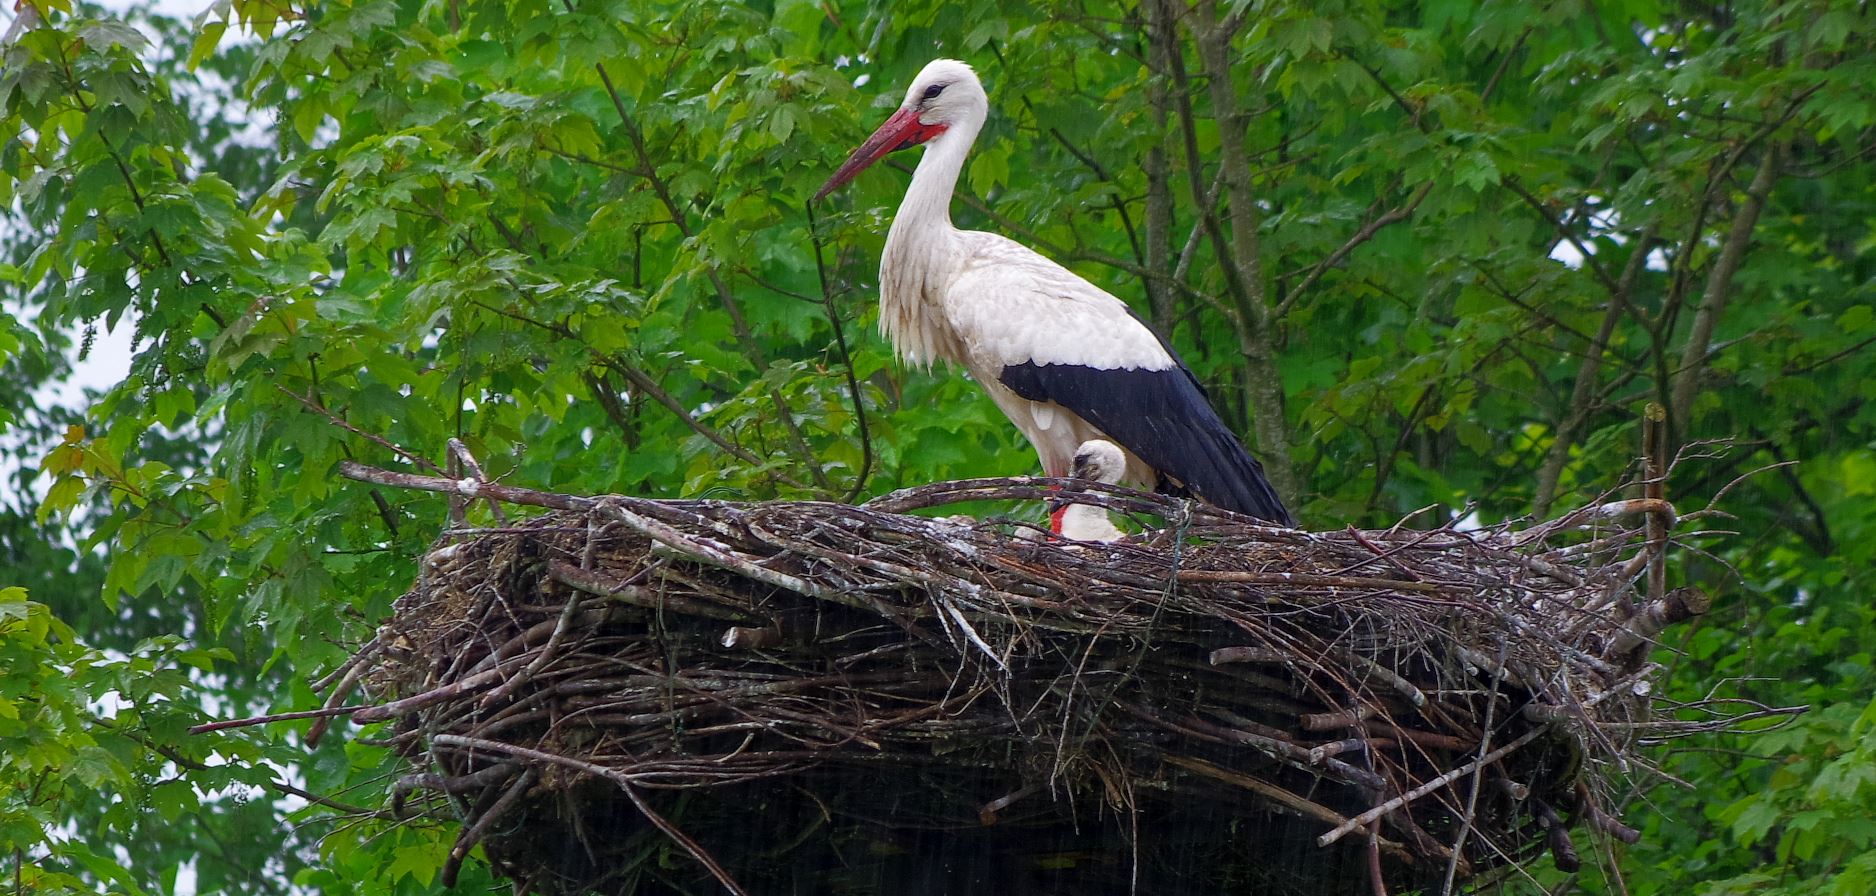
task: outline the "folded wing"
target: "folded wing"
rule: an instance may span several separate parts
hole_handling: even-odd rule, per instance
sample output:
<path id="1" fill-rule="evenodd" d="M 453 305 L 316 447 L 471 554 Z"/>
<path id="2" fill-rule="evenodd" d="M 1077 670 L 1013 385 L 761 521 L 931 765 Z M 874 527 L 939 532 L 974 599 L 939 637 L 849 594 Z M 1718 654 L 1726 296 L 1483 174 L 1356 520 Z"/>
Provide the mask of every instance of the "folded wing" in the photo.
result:
<path id="1" fill-rule="evenodd" d="M 971 369 L 994 379 L 1026 401 L 1055 404 L 1082 418 L 1149 466 L 1168 484 L 1218 506 L 1288 526 L 1293 521 L 1260 467 L 1216 413 L 1193 374 L 1165 341 L 1115 297 L 1021 245 L 994 235 L 970 233 L 977 240 L 971 262 L 949 289 L 948 316 L 965 347 Z"/>

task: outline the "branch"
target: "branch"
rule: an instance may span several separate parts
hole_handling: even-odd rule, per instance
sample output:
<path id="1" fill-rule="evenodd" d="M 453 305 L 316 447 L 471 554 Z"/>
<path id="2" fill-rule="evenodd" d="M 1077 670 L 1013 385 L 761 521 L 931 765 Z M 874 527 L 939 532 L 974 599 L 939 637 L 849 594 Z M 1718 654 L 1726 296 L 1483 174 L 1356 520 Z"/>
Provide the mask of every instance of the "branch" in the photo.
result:
<path id="1" fill-rule="evenodd" d="M 1226 268 L 1234 272 L 1241 289 L 1235 292 L 1239 346 L 1246 361 L 1244 391 L 1260 451 L 1270 482 L 1286 504 L 1294 505 L 1302 490 L 1291 457 L 1291 445 L 1285 417 L 1282 381 L 1275 362 L 1277 353 L 1275 323 L 1266 290 L 1259 233 L 1260 224 L 1230 65 L 1231 30 L 1218 22 L 1213 0 L 1202 0 L 1195 9 L 1194 20 L 1201 61 L 1206 73 L 1219 135 L 1219 163 L 1223 171 L 1232 231 Z"/>
<path id="2" fill-rule="evenodd" d="M 1617 282 L 1602 267 L 1596 256 L 1564 222 L 1550 211 L 1539 199 L 1524 188 L 1515 175 L 1506 174 L 1501 182 L 1549 223 L 1561 237 L 1572 244 L 1583 258 L 1585 265 L 1611 293 L 1617 288 Z M 1354 62 L 1378 85 L 1409 118 L 1411 123 L 1425 134 L 1433 135 L 1436 129 L 1424 119 L 1421 109 L 1413 105 L 1384 79 L 1380 72 L 1352 54 L 1344 53 Z"/>
<path id="3" fill-rule="evenodd" d="M 1222 768 L 1200 759 L 1167 754 L 1161 757 L 1167 763 L 1207 777 L 1251 791 L 1296 811 L 1300 814 L 1333 824 L 1346 824 L 1348 820 L 1339 814 L 1308 800 L 1257 779 Z M 1410 855 L 1404 847 L 1396 842 L 1377 837 L 1375 841 L 1392 854 L 1403 857 Z"/>
<path id="4" fill-rule="evenodd" d="M 1292 310 L 1302 293 L 1314 286 L 1327 271 L 1338 265 L 1359 246 L 1370 240 L 1383 229 L 1390 225 L 1408 219 L 1429 194 L 1434 184 L 1429 181 L 1424 183 L 1408 202 L 1384 213 L 1365 224 L 1343 244 L 1310 269 L 1302 281 L 1292 288 L 1272 314 L 1273 318 L 1281 320 Z"/>
<path id="5" fill-rule="evenodd" d="M 1057 127 L 1049 126 L 1045 129 L 1050 137 L 1078 161 L 1086 167 L 1103 183 L 1114 184 L 1114 179 L 1105 166 L 1090 154 L 1074 144 Z M 1117 214 L 1133 251 L 1136 264 L 1143 264 L 1142 249 L 1135 226 L 1117 190 L 1109 195 L 1110 206 Z M 1007 61 L 996 44 L 992 42 L 990 49 L 1006 73 L 1006 83 L 1024 83 L 1023 79 L 1012 76 Z M 1041 128 L 1041 119 L 1026 92 L 1019 91 L 1018 96 L 1024 108 Z"/>
<path id="6" fill-rule="evenodd" d="M 676 201 L 667 183 L 658 173 L 646 145 L 643 133 L 627 109 L 603 63 L 595 62 L 594 67 L 624 127 L 642 166 L 640 174 L 650 185 L 671 216 L 673 223 L 688 242 L 696 236 L 688 223 L 683 206 Z M 745 355 L 761 375 L 767 372 L 767 358 L 716 264 L 708 261 L 704 268 L 722 307 L 730 319 L 733 331 Z M 787 434 L 792 449 L 809 470 L 818 487 L 827 492 L 833 491 L 832 484 L 798 426 L 791 408 L 777 387 L 770 386 L 767 391 Z M 574 9 L 571 0 L 563 0 L 570 13 Z"/>
<path id="7" fill-rule="evenodd" d="M 432 740 L 433 745 L 469 750 L 479 750 L 502 753 L 536 762 L 557 765 L 610 781 L 622 791 L 645 818 L 702 865 L 734 896 L 748 896 L 747 892 L 701 846 L 653 809 L 638 792 L 629 775 L 607 767 L 499 741 L 449 734 L 438 734 Z"/>
<path id="8" fill-rule="evenodd" d="M 1607 272 L 1597 254 L 1558 216 L 1552 213 L 1541 200 L 1524 187 L 1515 175 L 1507 175 L 1502 179 L 1503 184 L 1549 224 L 1555 231 L 1577 251 L 1585 268 L 1590 271 L 1612 296 L 1620 290 L 1619 282 Z"/>
<path id="9" fill-rule="evenodd" d="M 1604 655 L 1614 658 L 1624 658 L 1626 668 L 1638 668 L 1645 657 L 1645 650 L 1639 656 L 1628 656 L 1648 644 L 1668 626 L 1705 614 L 1711 607 L 1711 598 L 1698 588 L 1687 587 L 1674 590 L 1665 597 L 1639 608 L 1635 615 L 1615 635 Z"/>
<path id="10" fill-rule="evenodd" d="M 1144 6 L 1149 76 L 1147 87 L 1148 103 L 1159 135 L 1148 150 L 1145 166 L 1147 193 L 1145 201 L 1145 255 L 1143 263 L 1147 271 L 1172 276 L 1174 268 L 1170 254 L 1174 212 L 1168 144 L 1172 139 L 1167 118 L 1169 54 L 1177 51 L 1175 34 L 1164 0 L 1145 0 Z M 1176 318 L 1173 293 L 1158 278 L 1149 277 L 1144 280 L 1153 324 L 1159 333 L 1171 335 Z"/>
<path id="11" fill-rule="evenodd" d="M 1696 311 L 1678 368 L 1672 376 L 1670 428 L 1681 441 L 1692 427 L 1689 417 L 1696 387 L 1706 362 L 1713 332 L 1724 309 L 1732 281 L 1750 244 L 1754 227 L 1778 175 L 1780 146 L 1769 147 L 1735 215 L 1726 240 L 1710 271 L 1700 306 Z"/>
<path id="12" fill-rule="evenodd" d="M 676 415 L 688 428 L 736 458 L 756 467 L 762 467 L 765 462 L 753 454 L 730 441 L 721 432 L 703 423 L 690 413 L 688 409 L 647 374 L 625 360 L 609 355 L 601 355 L 594 358 L 600 365 L 621 375 L 634 388 L 653 399 Z M 472 303 L 494 313 L 547 330 L 571 341 L 582 342 L 565 324 L 547 322 L 471 299 Z M 806 485 L 783 473 L 771 470 L 770 474 L 780 481 L 793 487 L 805 489 Z"/>
<path id="13" fill-rule="evenodd" d="M 629 411 L 617 396 L 617 390 L 605 374 L 588 371 L 581 375 L 595 401 L 620 433 L 628 451 L 636 451 L 640 442 L 640 435 L 631 420 Z"/>
<path id="14" fill-rule="evenodd" d="M 378 815 L 373 810 L 337 801 L 305 790 L 285 781 L 270 777 L 263 784 L 285 795 L 295 797 L 354 816 L 365 817 Z M 213 767 L 184 755 L 173 747 L 153 741 L 141 733 L 113 726 L 106 720 L 93 718 L 93 723 L 121 732 L 131 737 L 147 748 L 176 764 L 178 768 L 191 771 L 207 771 Z M 189 730 L 195 734 L 197 729 L 211 726 L 198 726 Z"/>
<path id="15" fill-rule="evenodd" d="M 640 369 L 616 358 L 606 357 L 601 359 L 602 365 L 620 374 L 636 389 L 672 411 L 690 429 L 731 455 L 755 467 L 764 467 L 765 461 L 730 441 L 719 431 L 699 421 L 678 401 Z M 779 471 L 770 471 L 777 479 L 793 487 L 806 488 L 803 483 Z"/>
<path id="16" fill-rule="evenodd" d="M 354 714 L 369 707 L 361 705 L 353 706 L 337 706 L 311 710 L 278 713 L 200 724 L 187 729 L 188 733 L 193 735 L 268 724 L 276 722 L 315 719 Z"/>
<path id="17" fill-rule="evenodd" d="M 1480 771 L 1483 767 L 1499 760 L 1548 732 L 1548 726 L 1537 726 L 1512 742 L 1429 781 L 1414 789 L 1370 809 L 1317 838 L 1318 846 L 1329 846 L 1359 827 L 1364 826 L 1386 814 L 1402 807 L 1468 774 Z"/>
<path id="18" fill-rule="evenodd" d="M 342 460 L 337 471 L 345 478 L 390 487 L 459 494 L 470 499 L 483 498 L 503 501 L 508 503 L 578 511 L 588 510 L 596 504 L 596 499 L 555 493 L 466 478 L 459 480 L 379 469 L 352 460 Z"/>
<path id="19" fill-rule="evenodd" d="M 1187 179 L 1192 195 L 1198 220 L 1213 246 L 1216 257 L 1222 261 L 1231 257 L 1230 247 L 1216 212 L 1217 198 L 1223 187 L 1225 173 L 1221 166 L 1209 197 L 1201 186 L 1202 173 L 1204 169 L 1198 147 L 1197 123 L 1191 102 L 1191 91 L 1182 53 L 1175 52 L 1168 55 L 1169 70 L 1177 87 L 1174 91 L 1181 127 L 1182 147 L 1187 169 Z M 1227 290 L 1241 295 L 1245 288 L 1232 266 L 1220 265 Z M 1190 253 L 1182 253 L 1181 273 L 1184 268 L 1184 256 Z"/>
<path id="20" fill-rule="evenodd" d="M 416 465 L 439 475 L 443 475 L 443 470 L 424 457 L 374 433 L 368 432 L 348 422 L 309 395 L 303 395 L 278 384 L 274 387 L 282 393 L 295 399 L 308 409 L 323 416 L 334 425 L 377 444 Z"/>
<path id="21" fill-rule="evenodd" d="M 120 174 L 134 204 L 141 213 L 146 210 L 144 198 L 136 184 L 133 172 L 116 147 L 100 129 L 95 134 Z M 82 88 L 69 60 L 65 54 L 65 42 L 54 39 L 61 68 L 65 74 L 74 104 L 88 117 L 92 114 L 92 107 L 83 98 Z M 153 224 L 147 231 L 164 267 L 169 268 L 176 266 Z M 32 16 L 20 11 L 13 27 L 9 28 L 6 41 L 0 41 L 0 46 L 10 46 L 15 32 L 24 23 L 29 30 L 38 17 L 35 9 Z M 224 330 L 228 324 L 221 314 L 205 302 L 200 302 L 199 309 Z M 178 270 L 178 276 L 185 286 L 193 285 L 187 271 Z M 17 10 L 33 10 L 32 4 L 23 2 L 15 5 Z M 132 259 L 139 264 L 143 264 L 143 259 Z"/>
<path id="22" fill-rule="evenodd" d="M 1613 332 L 1629 303 L 1628 299 L 1650 252 L 1659 223 L 1652 222 L 1636 242 L 1596 334 L 1581 359 L 1566 412 L 1560 419 L 1547 455 L 1538 472 L 1532 515 L 1540 519 L 1546 516 L 1555 497 L 1556 489 L 1578 431 L 1587 422 L 1595 400 L 1595 380 Z"/>
<path id="23" fill-rule="evenodd" d="M 813 211 L 813 204 L 809 202 L 803 204 L 809 223 L 809 233 L 813 247 L 817 276 L 821 291 L 821 300 L 834 334 L 856 419 L 862 454 L 861 463 L 852 486 L 842 499 L 844 503 L 850 503 L 863 493 L 873 462 L 873 450 L 864 399 L 844 333 L 844 328 L 834 302 L 832 290 L 828 280 L 818 228 L 818 221 Z"/>

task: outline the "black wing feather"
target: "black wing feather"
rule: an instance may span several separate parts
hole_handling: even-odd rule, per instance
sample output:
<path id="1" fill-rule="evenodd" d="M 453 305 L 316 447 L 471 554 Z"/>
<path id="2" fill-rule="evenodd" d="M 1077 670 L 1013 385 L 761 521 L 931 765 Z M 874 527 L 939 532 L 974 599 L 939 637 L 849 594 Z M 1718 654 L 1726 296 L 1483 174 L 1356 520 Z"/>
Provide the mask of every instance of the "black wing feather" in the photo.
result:
<path id="1" fill-rule="evenodd" d="M 1078 365 L 1025 363 L 1003 367 L 998 380 L 1026 400 L 1053 402 L 1082 417 L 1159 472 L 1163 478 L 1214 505 L 1283 525 L 1292 525 L 1292 518 L 1265 476 L 1260 463 L 1250 455 L 1209 404 L 1194 374 L 1173 354 L 1174 366 L 1159 370 L 1092 368 Z M 1162 481 L 1160 491 L 1172 491 Z"/>

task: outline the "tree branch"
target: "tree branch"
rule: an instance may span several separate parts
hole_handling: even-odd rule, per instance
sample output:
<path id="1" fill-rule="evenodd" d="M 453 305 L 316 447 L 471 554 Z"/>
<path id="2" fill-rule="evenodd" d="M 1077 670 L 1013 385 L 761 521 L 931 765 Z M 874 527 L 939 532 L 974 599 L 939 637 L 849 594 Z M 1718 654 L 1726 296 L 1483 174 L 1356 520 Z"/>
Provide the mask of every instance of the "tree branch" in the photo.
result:
<path id="1" fill-rule="evenodd" d="M 1339 264 L 1358 247 L 1371 239 L 1383 229 L 1390 225 L 1409 218 L 1428 196 L 1434 184 L 1429 181 L 1422 185 L 1409 201 L 1374 218 L 1364 225 L 1343 244 L 1314 266 L 1296 286 L 1292 288 L 1273 313 L 1272 317 L 1280 321 L 1292 310 L 1301 295 L 1318 282 L 1327 271 Z"/>
<path id="2" fill-rule="evenodd" d="M 1253 427 L 1270 482 L 1285 502 L 1294 505 L 1301 491 L 1293 463 L 1285 415 L 1282 382 L 1276 363 L 1276 334 L 1265 285 L 1256 201 L 1244 141 L 1244 131 L 1230 69 L 1231 32 L 1217 21 L 1214 0 L 1199 0 L 1193 19 L 1198 44 L 1219 129 L 1219 162 L 1223 170 L 1231 229 L 1227 269 L 1234 271 L 1242 289 L 1234 293 L 1240 350 L 1247 362 L 1243 392 L 1251 413 Z"/>
<path id="3" fill-rule="evenodd" d="M 765 462 L 752 453 L 730 441 L 722 433 L 699 420 L 680 402 L 643 371 L 621 358 L 594 353 L 595 362 L 625 378 L 631 386 L 664 406 L 691 430 L 738 459 L 755 467 L 763 467 Z M 563 324 L 547 322 L 471 299 L 471 303 L 502 316 L 548 330 L 562 338 L 577 342 L 583 341 Z M 807 485 L 779 471 L 771 470 L 770 475 L 791 487 L 805 489 Z"/>
<path id="4" fill-rule="evenodd" d="M 1147 184 L 1144 265 L 1149 272 L 1170 277 L 1174 272 L 1171 245 L 1174 212 L 1169 155 L 1166 144 L 1171 140 L 1166 109 L 1168 101 L 1169 55 L 1178 50 L 1166 0 L 1144 0 L 1146 55 L 1150 69 L 1147 87 L 1148 101 L 1159 136 L 1149 148 L 1145 164 Z M 1160 333 L 1170 336 L 1176 320 L 1173 291 L 1155 276 L 1144 279 L 1153 324 Z"/>
<path id="5" fill-rule="evenodd" d="M 1772 144 L 1768 149 L 1733 219 L 1725 242 L 1709 273 L 1700 306 L 1696 311 L 1681 357 L 1680 367 L 1672 374 L 1670 430 L 1675 444 L 1683 442 L 1691 427 L 1690 413 L 1697 385 L 1704 370 L 1713 333 L 1730 292 L 1732 280 L 1744 257 L 1759 215 L 1778 176 L 1780 147 Z"/>
<path id="6" fill-rule="evenodd" d="M 674 197 L 667 182 L 657 172 L 642 131 L 628 110 L 603 63 L 595 62 L 594 68 L 624 128 L 642 167 L 638 173 L 652 188 L 671 216 L 673 223 L 687 241 L 694 239 L 695 233 L 689 225 L 683 207 Z M 707 277 L 732 325 L 732 329 L 744 354 L 761 376 L 766 372 L 768 360 L 716 264 L 707 262 L 704 266 Z M 833 485 L 799 427 L 791 408 L 779 389 L 771 386 L 767 392 L 788 437 L 791 449 L 808 468 L 817 486 L 824 492 L 834 492 Z M 571 0 L 565 0 L 568 11 L 573 11 Z"/>
<path id="7" fill-rule="evenodd" d="M 1533 517 L 1539 519 L 1545 518 L 1555 498 L 1556 489 L 1576 436 L 1589 417 L 1596 398 L 1595 382 L 1608 344 L 1629 302 L 1634 284 L 1646 266 L 1645 261 L 1652 249 L 1658 223 L 1651 222 L 1634 247 L 1607 307 L 1601 324 L 1579 364 L 1568 407 L 1560 418 L 1546 457 L 1539 469 L 1533 502 Z"/>
<path id="8" fill-rule="evenodd" d="M 301 403 L 304 407 L 326 418 L 330 423 L 382 447 L 416 465 L 443 476 L 443 470 L 423 456 L 374 433 L 368 432 L 352 424 L 324 406 L 312 396 L 301 394 L 276 383 L 277 390 Z"/>

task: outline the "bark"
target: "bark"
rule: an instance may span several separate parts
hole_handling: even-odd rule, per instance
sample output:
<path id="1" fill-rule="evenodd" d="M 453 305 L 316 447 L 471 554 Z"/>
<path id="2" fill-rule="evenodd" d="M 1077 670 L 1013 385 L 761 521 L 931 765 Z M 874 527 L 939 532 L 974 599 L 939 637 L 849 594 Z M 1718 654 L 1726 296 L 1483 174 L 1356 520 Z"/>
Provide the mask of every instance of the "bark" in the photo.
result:
<path id="1" fill-rule="evenodd" d="M 1617 291 L 1612 294 L 1603 319 L 1579 365 L 1568 407 L 1560 418 L 1545 460 L 1539 469 L 1533 504 L 1533 515 L 1540 519 L 1546 516 L 1555 499 L 1557 486 L 1569 456 L 1569 451 L 1589 416 L 1595 401 L 1595 384 L 1609 342 L 1629 303 L 1629 296 L 1652 248 L 1656 231 L 1652 223 L 1640 238 L 1618 281 Z"/>
<path id="2" fill-rule="evenodd" d="M 1245 143 L 1245 125 L 1230 70 L 1232 28 L 1219 24 L 1213 0 L 1202 0 L 1194 10 L 1193 22 L 1201 59 L 1219 128 L 1221 170 L 1228 206 L 1230 263 L 1242 288 L 1233 295 L 1240 350 L 1247 362 L 1244 390 L 1261 459 L 1272 484 L 1286 503 L 1295 504 L 1300 491 L 1291 456 L 1291 444 L 1285 420 L 1283 391 L 1277 364 L 1277 339 L 1259 244 L 1259 218 Z"/>
<path id="3" fill-rule="evenodd" d="M 1174 303 L 1174 263 L 1172 255 L 1173 203 L 1170 164 L 1165 143 L 1171 138 L 1167 119 L 1169 71 L 1168 54 L 1178 51 L 1170 11 L 1166 7 L 1167 0 L 1146 0 L 1144 5 L 1151 77 L 1148 87 L 1149 103 L 1160 138 L 1148 152 L 1145 164 L 1147 183 L 1144 260 L 1147 275 L 1144 279 L 1148 296 L 1151 318 L 1156 329 L 1169 337 L 1176 321 L 1177 310 Z"/>
<path id="4" fill-rule="evenodd" d="M 1675 443 L 1683 443 L 1691 429 L 1691 406 L 1707 360 L 1713 334 L 1731 291 L 1731 283 L 1749 246 L 1754 228 L 1779 171 L 1779 149 L 1775 144 L 1768 149 L 1736 212 L 1719 255 L 1715 258 L 1683 349 L 1680 365 L 1673 375 L 1670 408 L 1670 423 Z"/>

